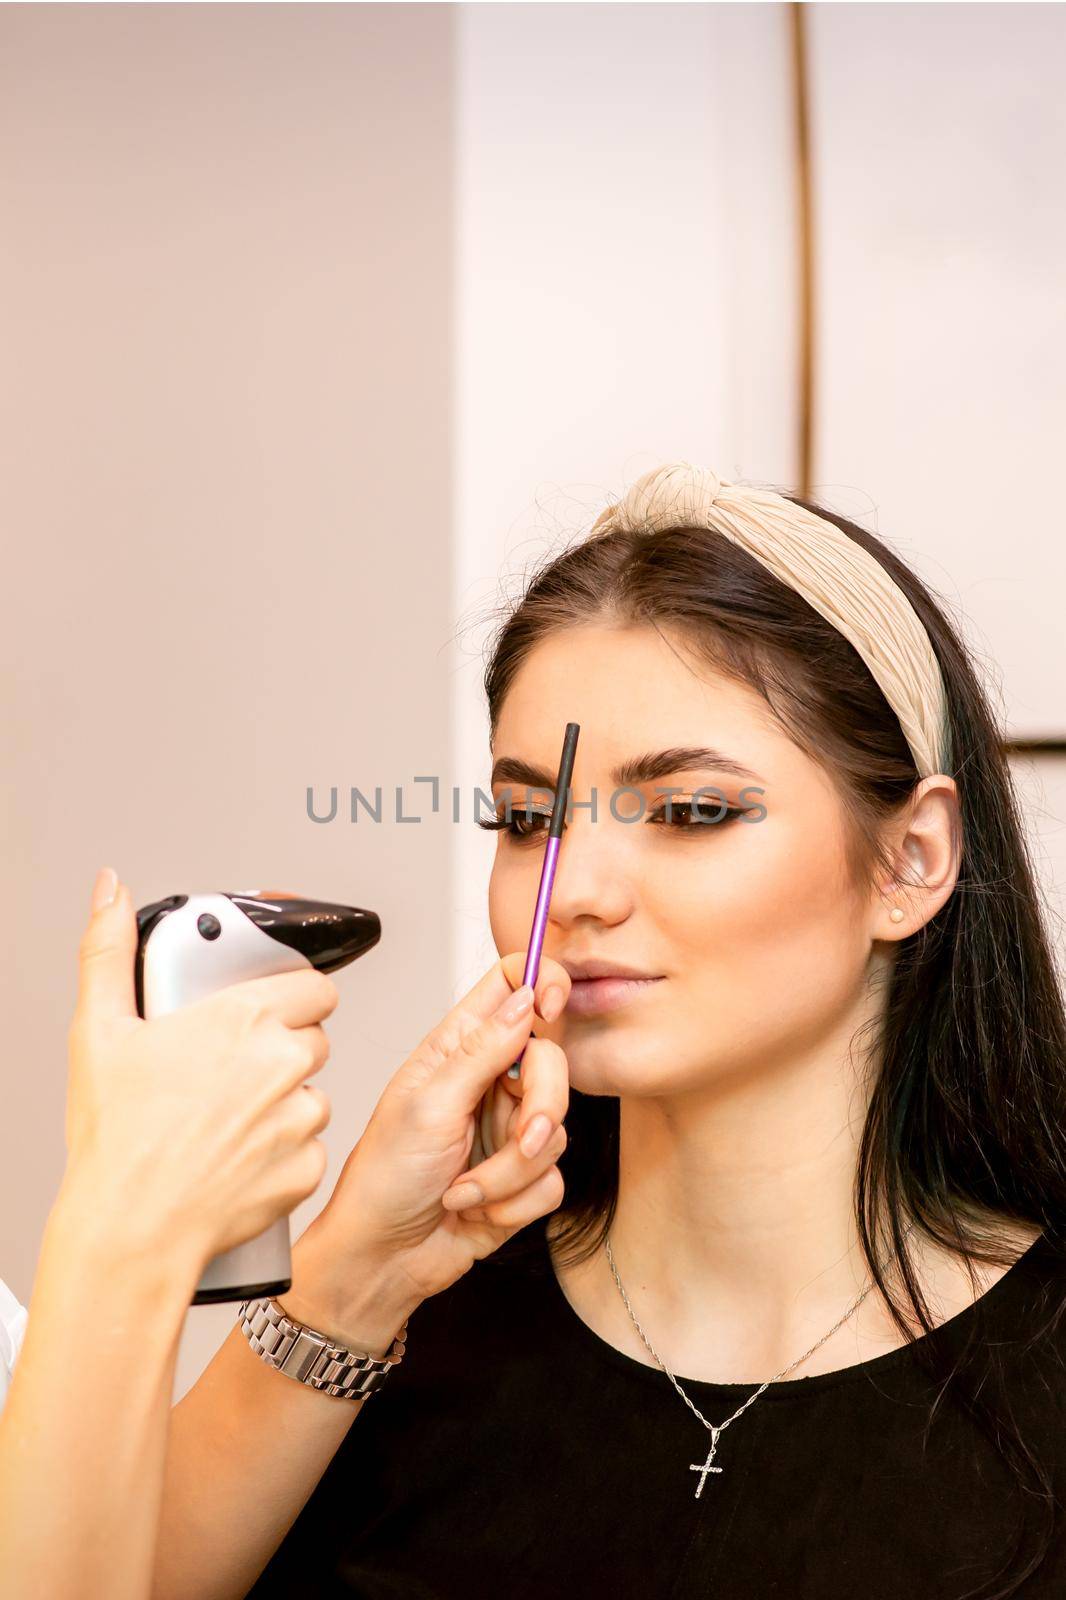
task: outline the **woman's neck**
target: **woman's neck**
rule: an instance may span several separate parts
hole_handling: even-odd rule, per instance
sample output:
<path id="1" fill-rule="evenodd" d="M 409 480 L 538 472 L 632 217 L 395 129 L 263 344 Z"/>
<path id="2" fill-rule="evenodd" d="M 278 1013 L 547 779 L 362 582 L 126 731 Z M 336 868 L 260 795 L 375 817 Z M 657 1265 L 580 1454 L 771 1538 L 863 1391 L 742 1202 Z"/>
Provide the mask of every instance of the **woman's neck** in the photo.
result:
<path id="1" fill-rule="evenodd" d="M 855 1064 L 823 1043 L 784 1067 L 671 1098 L 622 1097 L 620 1104 L 619 1191 L 609 1236 L 618 1274 L 646 1335 L 673 1373 L 711 1381 L 760 1382 L 794 1361 L 839 1319 L 870 1282 L 855 1219 L 855 1167 L 868 1098 Z M 587 1262 L 557 1269 L 560 1283 L 575 1310 L 599 1335 L 637 1359 L 654 1364 L 625 1308 L 603 1249 Z M 874 1292 L 841 1330 L 795 1372 L 796 1378 L 869 1360 L 905 1342 L 884 1301 Z M 936 1322 L 963 1309 L 975 1298 L 964 1261 L 915 1236 L 912 1249 Z M 991 1285 L 1003 1268 L 977 1268 L 979 1293 Z M 1035 1237 L 1035 1229 L 1015 1230 L 1018 1252 Z"/>
<path id="2" fill-rule="evenodd" d="M 619 1195 L 610 1235 L 616 1268 L 637 1315 L 660 1355 L 674 1368 L 637 1306 L 640 1302 L 692 1376 L 696 1357 L 726 1381 L 762 1380 L 794 1359 L 840 1317 L 867 1281 L 854 1222 L 854 1178 L 866 1098 L 853 1070 L 828 1064 L 823 1048 L 803 1061 L 717 1085 L 711 1090 L 668 1099 L 623 1098 L 620 1105 Z M 629 1317 L 605 1261 L 606 1275 L 623 1316 Z"/>

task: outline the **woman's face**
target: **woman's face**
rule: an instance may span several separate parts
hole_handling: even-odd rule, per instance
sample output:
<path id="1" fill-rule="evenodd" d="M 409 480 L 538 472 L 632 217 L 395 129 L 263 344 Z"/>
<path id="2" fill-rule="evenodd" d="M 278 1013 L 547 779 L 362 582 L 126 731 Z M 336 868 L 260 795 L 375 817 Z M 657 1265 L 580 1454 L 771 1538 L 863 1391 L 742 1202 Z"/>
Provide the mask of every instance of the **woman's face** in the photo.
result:
<path id="1" fill-rule="evenodd" d="M 552 1025 L 537 1019 L 533 1032 L 563 1044 L 573 1084 L 585 1093 L 659 1095 L 704 1088 L 736 1075 L 775 1071 L 817 1046 L 856 1008 L 870 956 L 870 895 L 848 881 L 843 811 L 827 775 L 788 739 L 756 692 L 716 673 L 650 627 L 587 626 L 548 637 L 531 652 L 504 701 L 495 741 L 493 794 L 499 816 L 510 791 L 512 828 L 498 834 L 489 898 L 491 929 L 500 955 L 526 949 L 545 845 L 551 790 L 567 721 L 581 725 L 572 782 L 572 813 L 564 830 L 543 953 L 567 964 L 601 957 L 656 977 L 615 1009 L 592 1015 L 568 1010 Z M 660 752 L 695 747 L 719 753 L 667 761 L 647 778 L 616 777 L 617 769 Z M 702 803 L 705 817 L 715 818 L 725 804 L 752 814 L 693 823 L 682 807 L 701 786 L 711 786 Z M 541 770 L 539 779 L 498 768 L 507 761 Z M 666 820 L 667 787 L 676 788 L 674 821 Z M 528 799 L 535 812 L 531 826 L 523 813 Z"/>

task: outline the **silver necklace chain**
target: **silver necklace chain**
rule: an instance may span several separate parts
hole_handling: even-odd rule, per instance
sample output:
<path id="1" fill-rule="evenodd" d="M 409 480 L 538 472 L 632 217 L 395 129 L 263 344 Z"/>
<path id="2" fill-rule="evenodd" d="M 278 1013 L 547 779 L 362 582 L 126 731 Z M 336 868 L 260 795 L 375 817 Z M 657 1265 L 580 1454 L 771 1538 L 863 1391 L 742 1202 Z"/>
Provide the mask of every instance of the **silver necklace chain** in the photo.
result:
<path id="1" fill-rule="evenodd" d="M 708 1421 L 685 1393 L 680 1384 L 650 1343 L 633 1310 L 616 1268 L 609 1233 L 606 1237 L 606 1254 L 614 1278 L 631 1319 L 645 1345 L 689 1408 L 711 1434 L 710 1449 L 705 1462 L 690 1464 L 690 1469 L 702 1474 L 694 1498 L 700 1498 L 708 1473 L 721 1473 L 723 1469 L 713 1465 L 719 1437 L 736 1420 L 772 1385 L 800 1366 L 834 1335 L 859 1309 L 875 1286 L 872 1278 L 839 1320 L 806 1351 L 778 1373 L 761 1384 L 730 1417 L 717 1426 Z M 910 1234 L 913 1223 L 904 1232 L 904 1239 Z M 881 1263 L 882 1269 L 890 1257 Z"/>

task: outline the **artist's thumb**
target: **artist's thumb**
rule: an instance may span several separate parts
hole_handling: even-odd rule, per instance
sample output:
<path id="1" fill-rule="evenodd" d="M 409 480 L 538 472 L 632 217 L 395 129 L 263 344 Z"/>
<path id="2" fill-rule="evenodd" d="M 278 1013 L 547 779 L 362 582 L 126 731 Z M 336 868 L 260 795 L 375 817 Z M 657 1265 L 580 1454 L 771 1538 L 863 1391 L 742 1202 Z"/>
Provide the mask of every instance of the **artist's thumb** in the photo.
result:
<path id="1" fill-rule="evenodd" d="M 114 869 L 105 866 L 98 873 L 92 893 L 90 918 L 79 946 L 79 982 L 74 1019 L 84 1022 L 137 1015 L 134 972 L 137 938 L 136 919 L 128 889 L 119 882 Z"/>

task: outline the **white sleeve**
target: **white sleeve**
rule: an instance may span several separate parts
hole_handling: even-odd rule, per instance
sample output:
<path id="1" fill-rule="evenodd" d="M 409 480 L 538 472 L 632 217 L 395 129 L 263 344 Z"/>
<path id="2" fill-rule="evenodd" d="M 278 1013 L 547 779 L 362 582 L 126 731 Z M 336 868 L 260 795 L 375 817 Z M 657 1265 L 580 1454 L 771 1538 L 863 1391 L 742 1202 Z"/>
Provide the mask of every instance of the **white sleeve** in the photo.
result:
<path id="1" fill-rule="evenodd" d="M 27 1313 L 4 1282 L 0 1279 L 0 1408 L 2 1408 L 9 1386 L 15 1362 L 21 1347 L 27 1320 Z"/>

